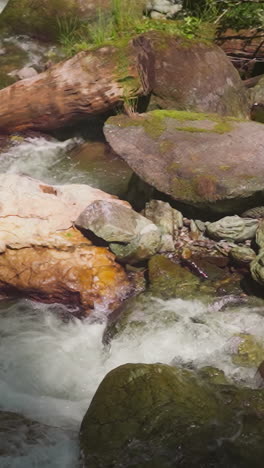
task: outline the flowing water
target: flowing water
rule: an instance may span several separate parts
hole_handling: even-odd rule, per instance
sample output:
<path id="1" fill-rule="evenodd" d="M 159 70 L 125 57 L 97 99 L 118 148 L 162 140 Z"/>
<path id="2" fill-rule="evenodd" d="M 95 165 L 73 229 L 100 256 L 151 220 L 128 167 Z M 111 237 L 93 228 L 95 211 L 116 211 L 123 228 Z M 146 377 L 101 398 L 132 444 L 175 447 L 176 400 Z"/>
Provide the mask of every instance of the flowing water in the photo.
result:
<path id="1" fill-rule="evenodd" d="M 254 309 L 244 306 L 221 310 L 216 306 L 207 306 L 197 301 L 184 301 L 176 298 L 166 301 L 154 299 L 149 302 L 149 308 L 143 310 L 139 303 L 137 313 L 139 318 L 143 314 L 148 324 L 138 333 L 125 333 L 113 340 L 110 346 L 104 346 L 102 340 L 106 321 L 66 319 L 67 308 L 60 305 L 44 305 L 25 300 L 0 303 L 0 409 L 17 413 L 38 422 L 36 438 L 24 437 L 23 431 L 10 435 L 11 458 L 1 454 L 1 438 L 3 443 L 7 437 L 0 432 L 0 468 L 78 468 L 78 432 L 82 418 L 99 383 L 108 371 L 123 363 L 132 362 L 153 363 L 157 362 L 186 364 L 198 367 L 213 365 L 223 369 L 231 379 L 251 386 L 256 370 L 236 367 L 232 361 L 236 334 L 241 333 L 251 333 L 261 340 L 264 334 L 264 309 L 260 307 Z M 72 140 L 62 143 L 48 142 L 40 138 L 16 147 L 16 151 L 1 156 L 2 171 L 20 172 L 52 182 L 89 182 L 89 175 L 80 172 L 67 156 L 67 150 L 77 142 Z M 154 308 L 162 318 L 156 323 L 151 319 Z M 162 321 L 166 314 L 176 317 L 174 321 Z"/>

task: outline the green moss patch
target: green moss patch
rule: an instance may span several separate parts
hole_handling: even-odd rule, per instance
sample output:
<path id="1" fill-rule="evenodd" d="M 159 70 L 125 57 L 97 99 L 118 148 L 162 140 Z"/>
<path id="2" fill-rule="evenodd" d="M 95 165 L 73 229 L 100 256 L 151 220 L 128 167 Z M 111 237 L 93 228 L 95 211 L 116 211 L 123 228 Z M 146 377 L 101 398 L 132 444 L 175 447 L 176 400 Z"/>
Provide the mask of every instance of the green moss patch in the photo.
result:
<path id="1" fill-rule="evenodd" d="M 197 113 L 185 111 L 167 110 L 154 110 L 142 116 L 137 116 L 130 118 L 122 116 L 108 119 L 108 123 L 122 127 L 142 127 L 148 136 L 154 139 L 160 137 L 166 129 L 166 119 L 173 119 L 179 122 L 210 121 L 216 123 L 213 127 L 208 129 L 201 127 L 197 127 L 189 125 L 183 126 L 179 126 L 175 123 L 175 130 L 193 133 L 214 133 L 223 134 L 232 130 L 232 123 L 239 122 L 242 120 L 232 117 L 222 117 L 216 114 Z M 164 147 L 165 142 L 161 142 L 162 146 Z M 161 149 L 162 153 L 167 150 Z"/>

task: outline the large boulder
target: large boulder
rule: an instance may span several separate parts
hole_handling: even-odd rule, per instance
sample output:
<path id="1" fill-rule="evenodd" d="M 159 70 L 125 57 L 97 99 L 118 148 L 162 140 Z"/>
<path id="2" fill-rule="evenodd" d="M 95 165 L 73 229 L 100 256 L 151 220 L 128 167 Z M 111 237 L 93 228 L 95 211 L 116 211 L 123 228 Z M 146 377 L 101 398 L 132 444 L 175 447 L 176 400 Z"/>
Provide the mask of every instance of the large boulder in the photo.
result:
<path id="1" fill-rule="evenodd" d="M 264 201 L 263 178 L 264 174 L 263 129 L 262 124 L 248 121 L 243 121 L 227 117 L 222 118 L 214 114 L 209 114 L 162 110 L 134 116 L 132 119 L 127 116 L 119 116 L 111 117 L 106 123 L 104 131 L 107 139 L 112 147 L 144 181 L 176 200 L 190 206 L 205 210 L 221 214 L 229 214 L 240 213 L 253 206 L 260 206 Z"/>
<path id="2" fill-rule="evenodd" d="M 1 292 L 9 295 L 15 293 L 46 302 L 60 302 L 77 305 L 86 315 L 98 306 L 113 308 L 119 305 L 121 300 L 128 292 L 130 288 L 125 272 L 115 261 L 114 255 L 104 248 L 96 247 L 77 230 L 73 228 L 73 223 L 86 206 L 96 200 L 105 199 L 110 199 L 120 206 L 129 204 L 99 190 L 83 185 L 51 186 L 30 178 L 16 175 L 1 174 L 0 179 L 0 284 Z"/>
<path id="3" fill-rule="evenodd" d="M 16 33 L 22 33 L 40 37 L 46 39 L 52 39 L 57 38 L 60 32 L 64 32 L 70 34 L 78 24 L 78 21 L 91 20 L 95 19 L 98 15 L 99 10 L 105 13 L 111 11 L 112 5 L 112 0 L 19 0 L 9 0 L 5 8 L 0 16 L 0 28 L 6 28 Z M 142 15 L 145 0 L 138 0 L 133 6 L 133 11 L 136 11 Z M 129 4 L 129 0 L 121 0 Z"/>
<path id="4" fill-rule="evenodd" d="M 150 103 L 149 110 L 157 109 L 174 109 L 201 112 L 210 112 L 242 118 L 248 115 L 249 111 L 248 98 L 241 79 L 238 73 L 224 53 L 219 47 L 209 42 L 188 40 L 167 34 L 154 32 L 143 35 L 148 39 L 154 54 L 152 95 Z"/>
<path id="5" fill-rule="evenodd" d="M 249 465 L 258 468 L 262 466 L 264 453 L 263 442 L 264 429 L 261 415 L 264 408 L 264 390 L 240 389 L 227 385 L 224 379 L 218 384 L 207 378 L 203 379 L 190 371 L 159 364 L 126 364 L 115 369 L 108 374 L 101 383 L 82 422 L 80 433 L 80 440 L 83 466 L 91 468 L 99 468 L 115 466 L 118 461 L 118 466 L 165 468 L 180 466 L 184 468 L 208 467 L 223 468 L 228 466 L 245 468 Z"/>

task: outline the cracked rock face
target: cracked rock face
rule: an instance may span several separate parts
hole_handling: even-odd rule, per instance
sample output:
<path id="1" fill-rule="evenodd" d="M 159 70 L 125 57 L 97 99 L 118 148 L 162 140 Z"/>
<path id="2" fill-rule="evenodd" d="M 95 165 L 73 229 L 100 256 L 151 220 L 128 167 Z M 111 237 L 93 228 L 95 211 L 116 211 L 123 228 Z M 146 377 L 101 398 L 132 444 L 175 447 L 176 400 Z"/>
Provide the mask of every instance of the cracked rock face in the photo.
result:
<path id="1" fill-rule="evenodd" d="M 96 247 L 77 230 L 72 227 L 75 220 L 84 208 L 95 200 L 106 199 L 112 199 L 113 203 L 129 205 L 101 191 L 84 185 L 51 186 L 30 178 L 16 175 L 1 175 L 0 177 L 0 289 L 2 294 L 9 295 L 14 293 L 45 302 L 58 302 L 79 306 L 85 315 L 89 313 L 95 308 L 105 306 L 111 309 L 117 307 L 124 296 L 128 293 L 130 286 L 125 273 L 121 266 L 116 264 L 114 255 L 105 248 Z"/>

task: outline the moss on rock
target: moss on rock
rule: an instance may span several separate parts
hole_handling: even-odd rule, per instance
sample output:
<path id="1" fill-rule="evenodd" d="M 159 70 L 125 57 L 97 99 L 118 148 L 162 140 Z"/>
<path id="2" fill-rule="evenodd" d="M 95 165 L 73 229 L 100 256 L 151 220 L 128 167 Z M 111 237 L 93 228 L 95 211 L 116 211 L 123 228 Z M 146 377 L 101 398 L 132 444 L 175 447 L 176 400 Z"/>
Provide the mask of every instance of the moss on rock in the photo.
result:
<path id="1" fill-rule="evenodd" d="M 222 382 L 210 384 L 203 378 L 199 378 L 194 372 L 161 364 L 126 364 L 111 371 L 102 381 L 82 422 L 80 434 L 80 442 L 84 465 L 88 468 L 101 468 L 110 467 L 117 459 L 120 466 L 148 468 L 171 468 L 179 465 L 184 468 L 210 467 L 223 468 L 232 466 L 261 468 L 264 454 L 263 442 L 264 430 L 262 416 L 264 409 L 264 390 L 240 389 Z"/>
<path id="2" fill-rule="evenodd" d="M 149 269 L 150 291 L 156 296 L 166 299 L 174 297 L 185 298 L 194 298 L 199 290 L 200 280 L 188 270 L 178 264 L 174 263 L 163 255 L 154 255 L 149 262 Z"/>

